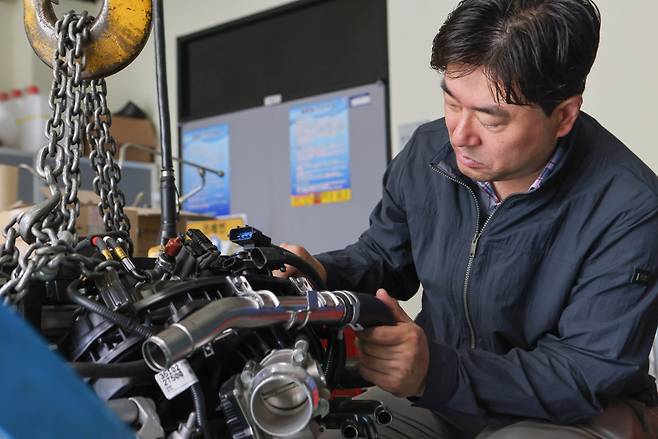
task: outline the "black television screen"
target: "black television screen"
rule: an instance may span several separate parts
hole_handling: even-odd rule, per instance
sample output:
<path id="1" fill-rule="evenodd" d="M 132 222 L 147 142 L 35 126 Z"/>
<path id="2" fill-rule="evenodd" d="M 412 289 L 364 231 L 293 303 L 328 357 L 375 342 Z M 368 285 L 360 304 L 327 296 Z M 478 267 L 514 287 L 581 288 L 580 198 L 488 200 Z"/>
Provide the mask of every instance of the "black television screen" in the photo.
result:
<path id="1" fill-rule="evenodd" d="M 261 106 L 266 96 L 281 95 L 282 100 L 286 101 L 380 81 L 387 82 L 388 77 L 386 0 L 305 0 L 295 2 L 235 21 L 179 38 L 178 43 L 178 63 L 179 121 L 186 121 Z"/>

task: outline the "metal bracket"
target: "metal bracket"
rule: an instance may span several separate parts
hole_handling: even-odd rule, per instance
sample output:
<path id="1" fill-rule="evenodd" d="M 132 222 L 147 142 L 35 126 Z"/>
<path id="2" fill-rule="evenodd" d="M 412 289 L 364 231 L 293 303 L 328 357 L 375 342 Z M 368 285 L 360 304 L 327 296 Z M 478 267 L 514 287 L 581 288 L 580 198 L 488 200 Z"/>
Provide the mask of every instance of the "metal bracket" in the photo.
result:
<path id="1" fill-rule="evenodd" d="M 313 291 L 313 288 L 305 277 L 290 277 L 289 280 L 301 295 L 306 295 L 308 292 Z"/>
<path id="2" fill-rule="evenodd" d="M 227 282 L 237 297 L 246 297 L 251 299 L 255 301 L 259 306 L 259 307 L 263 307 L 265 304 L 263 299 L 259 293 L 253 290 L 246 277 L 242 276 L 230 277 L 232 276 L 226 276 Z"/>

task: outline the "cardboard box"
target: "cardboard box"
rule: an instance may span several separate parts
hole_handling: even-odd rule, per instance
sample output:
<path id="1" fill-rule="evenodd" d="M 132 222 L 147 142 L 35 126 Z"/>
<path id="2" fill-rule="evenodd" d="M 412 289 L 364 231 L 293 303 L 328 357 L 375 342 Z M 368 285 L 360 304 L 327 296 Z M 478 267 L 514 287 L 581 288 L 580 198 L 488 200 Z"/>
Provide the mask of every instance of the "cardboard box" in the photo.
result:
<path id="1" fill-rule="evenodd" d="M 110 131 L 117 144 L 120 152 L 123 144 L 132 143 L 150 148 L 155 150 L 158 149 L 158 139 L 152 122 L 148 119 L 141 119 L 118 116 L 112 117 L 112 125 Z M 148 152 L 134 148 L 128 148 L 125 155 L 126 160 L 153 163 L 153 155 Z"/>
<path id="2" fill-rule="evenodd" d="M 9 209 L 18 199 L 18 186 L 19 168 L 15 166 L 0 164 L 0 210 Z"/>
<path id="3" fill-rule="evenodd" d="M 4 230 L 5 226 L 16 216 L 23 211 L 32 206 L 30 205 L 26 205 L 21 207 L 0 211 L 0 230 Z M 29 246 L 19 236 L 15 242 L 16 246 L 23 255 L 26 252 Z M 4 244 L 5 238 L 1 232 L 0 235 L 0 244 Z"/>

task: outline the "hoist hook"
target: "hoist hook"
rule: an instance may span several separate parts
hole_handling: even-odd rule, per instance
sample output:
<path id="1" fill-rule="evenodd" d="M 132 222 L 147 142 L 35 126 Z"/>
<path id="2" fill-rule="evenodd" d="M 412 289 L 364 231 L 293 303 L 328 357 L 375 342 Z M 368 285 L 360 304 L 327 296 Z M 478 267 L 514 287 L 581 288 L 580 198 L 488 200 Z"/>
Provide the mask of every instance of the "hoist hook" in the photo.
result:
<path id="1" fill-rule="evenodd" d="M 92 79 L 109 76 L 124 68 L 134 60 L 146 43 L 150 32 L 152 13 L 151 0 L 103 0 L 100 12 L 91 25 L 89 39 L 84 48 L 86 59 L 86 67 L 82 74 L 82 79 Z M 53 54 L 57 44 L 55 26 L 57 19 L 52 4 L 52 0 L 23 0 L 25 29 L 30 43 L 37 55 L 43 62 L 52 67 Z"/>

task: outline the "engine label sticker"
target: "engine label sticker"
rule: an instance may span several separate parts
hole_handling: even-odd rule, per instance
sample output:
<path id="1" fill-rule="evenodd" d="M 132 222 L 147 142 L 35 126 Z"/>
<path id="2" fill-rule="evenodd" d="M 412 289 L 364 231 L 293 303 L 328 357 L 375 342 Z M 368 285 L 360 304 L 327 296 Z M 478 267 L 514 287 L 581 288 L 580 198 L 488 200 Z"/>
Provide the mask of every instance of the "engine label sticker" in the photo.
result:
<path id="1" fill-rule="evenodd" d="M 181 360 L 168 369 L 160 372 L 155 375 L 155 379 L 162 391 L 165 397 L 170 400 L 172 399 L 190 387 L 194 384 L 198 382 L 198 379 L 186 360 Z"/>
<path id="2" fill-rule="evenodd" d="M 348 202 L 351 198 L 349 128 L 349 105 L 347 97 L 341 97 L 292 107 L 289 112 L 291 191 L 291 206 L 295 207 L 338 202 Z"/>
<path id="3" fill-rule="evenodd" d="M 183 165 L 182 180 L 182 197 L 190 196 L 183 203 L 183 209 L 192 212 L 215 216 L 226 215 L 230 213 L 230 187 L 229 126 L 225 122 L 211 126 L 182 132 L 182 157 L 187 161 L 224 172 L 224 176 L 220 177 L 213 173 L 205 172 L 205 184 L 199 170 L 189 165 Z"/>

